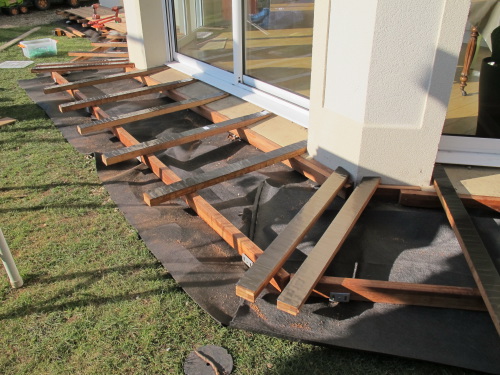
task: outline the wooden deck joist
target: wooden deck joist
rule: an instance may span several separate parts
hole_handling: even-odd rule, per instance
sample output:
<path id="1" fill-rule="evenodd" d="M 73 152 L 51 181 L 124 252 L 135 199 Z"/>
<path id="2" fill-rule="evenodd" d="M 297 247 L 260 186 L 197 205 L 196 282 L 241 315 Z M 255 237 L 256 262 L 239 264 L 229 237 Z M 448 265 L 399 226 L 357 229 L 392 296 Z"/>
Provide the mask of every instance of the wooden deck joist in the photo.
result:
<path id="1" fill-rule="evenodd" d="M 278 309 L 294 315 L 298 314 L 300 308 L 305 302 L 335 256 L 338 252 L 380 183 L 380 177 L 365 177 L 353 192 L 336 216 L 321 238 L 300 267 L 294 277 L 290 281 L 278 298 L 277 305 Z"/>
<path id="2" fill-rule="evenodd" d="M 262 111 L 260 112 L 214 124 L 190 130 L 138 144 L 133 146 L 128 147 L 111 151 L 103 154 L 102 158 L 105 165 L 110 165 L 136 157 L 150 154 L 176 146 L 222 133 L 235 129 L 253 124 L 272 115 L 269 111 Z"/>
<path id="3" fill-rule="evenodd" d="M 331 175 L 314 195 L 309 200 L 295 216 L 286 227 L 274 240 L 267 248 L 265 252 L 249 270 L 245 274 L 236 285 L 236 294 L 244 299 L 254 302 L 256 298 L 267 285 L 277 271 L 282 268 L 289 256 L 293 253 L 300 242 L 326 209 L 331 203 L 348 180 L 348 173 L 340 167 L 338 170 Z"/>
<path id="4" fill-rule="evenodd" d="M 179 197 L 195 192 L 202 189 L 266 167 L 305 153 L 307 149 L 306 141 L 301 141 L 270 152 L 259 155 L 237 162 L 215 170 L 194 176 L 167 186 L 155 189 L 144 194 L 144 199 L 147 204 L 151 206 Z"/>
<path id="5" fill-rule="evenodd" d="M 59 106 L 59 110 L 64 113 L 70 111 L 88 107 L 96 105 L 99 106 L 103 104 L 117 101 L 136 97 L 153 93 L 165 91 L 188 85 L 197 81 L 198 80 L 190 78 L 192 79 L 187 79 L 170 82 L 153 86 L 148 86 L 120 92 L 87 99 L 88 100 L 82 100 L 69 103 L 64 103 Z"/>
<path id="6" fill-rule="evenodd" d="M 80 125 L 77 128 L 78 132 L 83 135 L 103 130 L 137 121 L 143 120 L 195 107 L 225 98 L 230 94 L 223 92 L 220 92 L 204 96 L 199 98 L 187 100 L 149 108 L 97 121 L 93 123 Z"/>
<path id="7" fill-rule="evenodd" d="M 486 307 L 483 301 L 479 290 L 475 288 L 422 284 L 346 278 L 322 276 L 314 289 L 329 298 L 330 292 L 341 293 L 349 293 L 350 300 L 374 302 L 379 303 L 397 304 L 447 308 L 481 311 L 486 311 Z M 291 277 L 292 281 L 294 276 L 292 273 Z"/>
<path id="8" fill-rule="evenodd" d="M 403 205 L 409 206 L 431 208 L 436 208 L 441 207 L 441 204 L 438 195 L 435 191 L 422 191 L 401 189 L 399 197 L 399 203 Z M 465 207 L 477 207 L 486 206 L 496 211 L 500 212 L 500 197 L 474 195 L 468 194 L 458 194 Z"/>
<path id="9" fill-rule="evenodd" d="M 89 86 L 117 81 L 127 79 L 138 77 L 142 77 L 160 72 L 169 68 L 165 66 L 156 67 L 148 69 L 131 71 L 131 72 L 113 74 L 98 78 L 86 79 L 70 82 L 63 84 L 49 86 L 44 89 L 44 93 L 47 94 L 69 90 L 73 90 Z"/>
<path id="10" fill-rule="evenodd" d="M 497 332 L 500 336 L 500 275 L 485 246 L 473 222 L 448 177 L 444 167 L 440 165 L 436 165 L 434 172 L 434 185 L 438 194 L 451 226 L 454 231 L 475 281 L 479 289 Z"/>
<path id="11" fill-rule="evenodd" d="M 91 43 L 92 46 L 97 47 L 116 48 L 127 48 L 128 46 L 129 45 L 125 42 L 97 42 L 95 43 Z"/>
<path id="12" fill-rule="evenodd" d="M 48 73 L 57 72 L 61 73 L 73 71 L 92 70 L 118 69 L 123 68 L 130 68 L 135 66 L 135 64 L 130 62 L 106 62 L 102 63 L 94 60 L 94 64 L 68 64 L 57 66 L 52 66 L 42 67 L 38 68 L 36 67 L 31 70 L 32 73 Z"/>
<path id="13" fill-rule="evenodd" d="M 128 58 L 129 55 L 128 52 L 119 51 L 97 52 L 77 51 L 73 51 L 75 52 L 68 52 L 68 56 L 78 57 L 101 58 Z"/>
<path id="14" fill-rule="evenodd" d="M 228 220 L 203 198 L 197 194 L 190 194 L 183 198 L 186 202 L 198 215 L 203 220 L 225 241 L 241 255 L 247 256 L 254 263 L 263 252 L 260 248 Z M 148 166 L 158 178 L 166 184 L 170 184 L 182 180 L 158 158 L 152 154 L 141 157 L 142 162 Z M 121 127 L 113 128 L 114 133 L 126 147 L 132 146 L 139 143 L 131 134 Z M 281 291 L 289 279 L 289 274 L 281 269 L 270 283 Z M 110 117 L 100 107 L 93 107 L 92 111 L 96 118 L 104 119 Z M 68 91 L 69 94 L 74 95 L 75 99 L 84 100 L 87 98 L 80 90 Z M 56 82 L 61 85 L 70 83 L 58 73 L 54 73 L 53 76 Z"/>

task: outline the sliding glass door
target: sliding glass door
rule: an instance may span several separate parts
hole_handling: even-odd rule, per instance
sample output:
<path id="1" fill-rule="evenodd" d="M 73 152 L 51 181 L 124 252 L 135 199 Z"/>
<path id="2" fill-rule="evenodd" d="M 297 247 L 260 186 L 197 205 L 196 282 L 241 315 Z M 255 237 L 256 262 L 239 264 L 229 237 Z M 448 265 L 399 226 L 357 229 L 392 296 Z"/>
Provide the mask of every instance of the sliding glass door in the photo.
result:
<path id="1" fill-rule="evenodd" d="M 235 83 L 249 86 L 303 106 L 307 106 L 310 86 L 313 20 L 314 0 L 172 0 L 174 10 L 176 50 L 177 54 L 192 58 L 231 74 L 230 80 Z M 221 73 L 225 78 L 230 76 Z"/>
<path id="2" fill-rule="evenodd" d="M 309 98 L 311 66 L 313 17 L 314 1 L 268 0 L 246 0 L 244 34 L 244 65 L 245 83 L 257 86 L 259 80 Z"/>

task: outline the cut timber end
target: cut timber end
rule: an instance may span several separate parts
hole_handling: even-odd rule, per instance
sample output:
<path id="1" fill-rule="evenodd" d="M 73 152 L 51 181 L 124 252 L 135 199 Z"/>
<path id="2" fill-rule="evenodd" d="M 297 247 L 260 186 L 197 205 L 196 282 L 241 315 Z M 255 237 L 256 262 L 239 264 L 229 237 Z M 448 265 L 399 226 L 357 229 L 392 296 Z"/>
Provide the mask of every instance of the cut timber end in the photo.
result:
<path id="1" fill-rule="evenodd" d="M 299 309 L 293 306 L 278 300 L 277 303 L 277 308 L 282 311 L 286 312 L 294 316 L 298 315 L 299 311 L 300 313 Z"/>
<path id="2" fill-rule="evenodd" d="M 250 302 L 255 302 L 256 298 L 256 297 L 252 290 L 250 290 L 242 286 L 238 285 L 236 285 L 236 295 Z"/>

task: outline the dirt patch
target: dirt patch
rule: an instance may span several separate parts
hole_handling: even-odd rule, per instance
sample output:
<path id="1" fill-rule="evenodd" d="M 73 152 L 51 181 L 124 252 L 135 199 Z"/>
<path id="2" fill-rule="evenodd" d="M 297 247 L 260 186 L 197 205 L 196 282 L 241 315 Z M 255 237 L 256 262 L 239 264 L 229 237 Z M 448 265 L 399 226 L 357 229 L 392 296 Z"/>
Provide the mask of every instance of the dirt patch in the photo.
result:
<path id="1" fill-rule="evenodd" d="M 30 8 L 29 13 L 25 14 L 20 14 L 15 16 L 11 16 L 0 13 L 0 29 L 5 29 L 12 28 L 29 25 L 34 26 L 43 25 L 55 22 L 63 19 L 62 15 L 57 15 L 56 11 L 67 9 L 70 8 L 67 6 L 57 6 L 45 11 L 41 11 L 34 8 Z"/>

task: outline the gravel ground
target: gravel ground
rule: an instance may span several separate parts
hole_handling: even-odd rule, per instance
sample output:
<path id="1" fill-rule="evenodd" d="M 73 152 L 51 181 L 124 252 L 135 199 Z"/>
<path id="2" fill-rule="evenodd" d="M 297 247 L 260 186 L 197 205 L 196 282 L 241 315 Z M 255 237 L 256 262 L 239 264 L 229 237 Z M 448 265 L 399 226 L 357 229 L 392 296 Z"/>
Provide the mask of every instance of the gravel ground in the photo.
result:
<path id="1" fill-rule="evenodd" d="M 34 26 L 48 24 L 62 19 L 62 16 L 56 14 L 56 11 L 59 10 L 68 9 L 69 7 L 59 5 L 61 6 L 54 6 L 49 9 L 45 11 L 40 11 L 34 8 L 30 8 L 29 14 L 21 14 L 14 16 L 10 16 L 0 12 L 0 29 L 5 29 L 23 26 L 28 25 Z"/>

